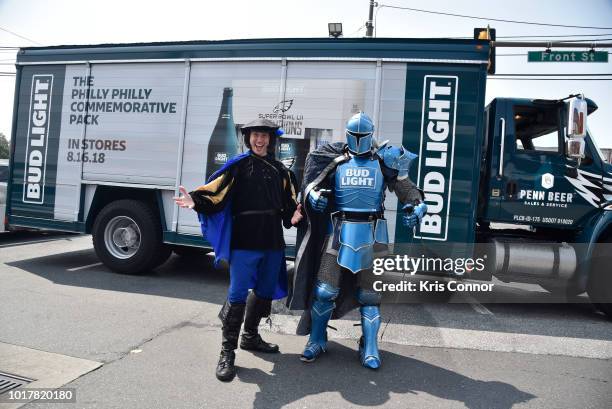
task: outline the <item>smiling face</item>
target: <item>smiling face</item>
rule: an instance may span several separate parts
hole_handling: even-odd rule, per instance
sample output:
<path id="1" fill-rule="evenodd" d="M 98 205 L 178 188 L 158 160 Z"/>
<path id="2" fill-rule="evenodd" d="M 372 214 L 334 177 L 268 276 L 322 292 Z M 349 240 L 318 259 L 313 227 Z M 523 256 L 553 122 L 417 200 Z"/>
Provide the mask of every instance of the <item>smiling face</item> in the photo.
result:
<path id="1" fill-rule="evenodd" d="M 257 155 L 263 157 L 267 155 L 267 151 L 270 141 L 270 135 L 268 132 L 256 131 L 251 131 L 250 134 L 249 141 L 251 148 L 252 152 Z"/>

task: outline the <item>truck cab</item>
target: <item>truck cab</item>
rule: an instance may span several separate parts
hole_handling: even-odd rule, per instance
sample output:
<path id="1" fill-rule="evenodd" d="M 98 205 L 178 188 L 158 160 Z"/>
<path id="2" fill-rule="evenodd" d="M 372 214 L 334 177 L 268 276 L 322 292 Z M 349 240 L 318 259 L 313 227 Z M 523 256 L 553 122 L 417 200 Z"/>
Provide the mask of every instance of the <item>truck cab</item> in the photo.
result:
<path id="1" fill-rule="evenodd" d="M 477 216 L 477 241 L 490 245 L 488 251 L 494 258 L 492 274 L 505 281 L 536 282 L 551 291 L 562 291 L 571 296 L 587 290 L 597 253 L 605 250 L 604 244 L 612 239 L 612 166 L 606 162 L 586 126 L 586 116 L 597 110 L 597 105 L 588 98 L 581 99 L 585 104 L 585 133 L 580 139 L 581 155 L 572 155 L 572 135 L 568 135 L 568 124 L 571 120 L 569 103 L 563 100 L 496 98 L 485 109 L 485 132 L 483 143 Z"/>
<path id="2" fill-rule="evenodd" d="M 488 169 L 486 191 L 482 192 L 481 220 L 488 222 L 508 223 L 575 231 L 583 227 L 594 217 L 601 215 L 603 211 L 600 205 L 611 198 L 612 190 L 604 185 L 604 178 L 611 178 L 612 167 L 606 163 L 590 134 L 585 137 L 584 157 L 578 166 L 566 154 L 566 107 L 563 101 L 498 98 L 487 107 L 487 132 L 485 139 L 488 143 L 483 164 Z M 589 114 L 597 110 L 597 104 L 586 98 Z"/>

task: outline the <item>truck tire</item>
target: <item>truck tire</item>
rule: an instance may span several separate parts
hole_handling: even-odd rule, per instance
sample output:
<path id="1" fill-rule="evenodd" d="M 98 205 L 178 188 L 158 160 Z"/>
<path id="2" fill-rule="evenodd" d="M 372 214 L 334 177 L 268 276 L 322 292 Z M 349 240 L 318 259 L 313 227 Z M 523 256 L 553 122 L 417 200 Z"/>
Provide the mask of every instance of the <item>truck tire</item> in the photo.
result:
<path id="1" fill-rule="evenodd" d="M 141 201 L 124 199 L 112 202 L 105 206 L 96 217 L 92 230 L 93 244 L 97 255 L 102 262 L 113 271 L 124 274 L 141 274 L 149 271 L 165 262 L 170 255 L 171 249 L 162 242 L 162 230 L 159 217 L 152 207 Z"/>
<path id="2" fill-rule="evenodd" d="M 609 320 L 612 320 L 612 272 L 609 267 L 612 260 L 609 255 L 609 249 L 612 245 L 612 236 L 609 236 L 599 243 L 601 245 L 595 248 L 592 259 L 592 266 L 587 287 L 587 291 L 590 300 L 596 308 L 605 314 Z"/>

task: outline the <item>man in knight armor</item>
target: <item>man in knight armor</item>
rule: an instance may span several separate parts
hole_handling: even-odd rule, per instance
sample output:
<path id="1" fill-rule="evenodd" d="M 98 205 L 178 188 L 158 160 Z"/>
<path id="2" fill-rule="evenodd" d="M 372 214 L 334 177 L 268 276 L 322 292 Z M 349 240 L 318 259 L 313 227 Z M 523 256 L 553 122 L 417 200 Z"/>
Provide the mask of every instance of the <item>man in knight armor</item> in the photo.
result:
<path id="1" fill-rule="evenodd" d="M 346 143 L 329 144 L 311 153 L 306 160 L 302 195 L 308 223 L 299 229 L 293 286 L 287 302 L 290 308 L 304 311 L 297 330 L 298 335 L 310 334 L 300 360 L 313 363 L 326 349 L 327 337 L 326 329 L 330 318 L 338 318 L 358 305 L 361 313 L 362 335 L 359 342 L 360 359 L 363 366 L 375 370 L 382 364 L 376 341 L 381 322 L 379 309 L 381 295 L 366 284 L 366 278 L 371 271 L 374 257 L 387 255 L 388 239 L 387 222 L 384 216 L 385 189 L 395 193 L 403 206 L 402 224 L 410 230 L 419 224 L 427 210 L 422 193 L 408 177 L 409 165 L 416 156 L 403 148 L 375 143 L 373 121 L 364 113 L 360 112 L 349 119 L 346 125 Z"/>

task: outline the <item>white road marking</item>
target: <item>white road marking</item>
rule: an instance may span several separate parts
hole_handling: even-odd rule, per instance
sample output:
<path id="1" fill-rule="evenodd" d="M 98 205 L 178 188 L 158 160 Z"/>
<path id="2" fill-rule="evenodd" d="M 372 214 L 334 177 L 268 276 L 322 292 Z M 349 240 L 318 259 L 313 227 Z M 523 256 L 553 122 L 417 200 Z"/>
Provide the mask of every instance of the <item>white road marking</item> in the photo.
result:
<path id="1" fill-rule="evenodd" d="M 66 270 L 71 272 L 86 269 L 88 268 L 102 265 L 102 263 L 100 262 L 92 264 L 68 269 Z"/>

